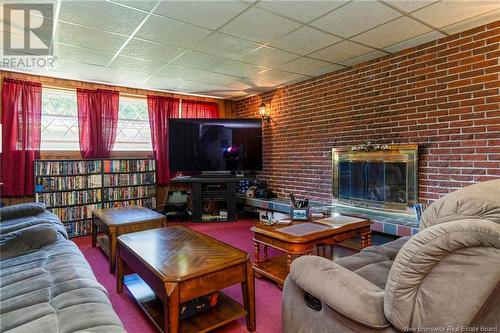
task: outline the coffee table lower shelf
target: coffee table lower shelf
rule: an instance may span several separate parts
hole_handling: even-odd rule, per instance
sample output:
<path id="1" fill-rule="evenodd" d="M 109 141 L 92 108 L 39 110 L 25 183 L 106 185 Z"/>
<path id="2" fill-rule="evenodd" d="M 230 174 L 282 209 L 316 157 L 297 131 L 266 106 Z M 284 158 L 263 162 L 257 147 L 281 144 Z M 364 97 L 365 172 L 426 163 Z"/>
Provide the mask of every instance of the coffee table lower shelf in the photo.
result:
<path id="1" fill-rule="evenodd" d="M 207 332 L 232 321 L 245 316 L 246 312 L 242 305 L 223 293 L 219 291 L 219 301 L 218 305 L 211 309 L 180 321 L 179 326 L 179 332 L 184 333 Z M 165 333 L 164 324 L 164 313 L 163 302 L 157 297 L 152 289 L 136 274 L 132 274 L 124 277 L 124 284 L 132 295 L 135 301 L 152 321 L 158 330 Z"/>
<path id="2" fill-rule="evenodd" d="M 274 256 L 253 264 L 254 271 L 257 275 L 263 276 L 277 283 L 282 286 L 288 274 L 287 269 L 287 254 Z"/>

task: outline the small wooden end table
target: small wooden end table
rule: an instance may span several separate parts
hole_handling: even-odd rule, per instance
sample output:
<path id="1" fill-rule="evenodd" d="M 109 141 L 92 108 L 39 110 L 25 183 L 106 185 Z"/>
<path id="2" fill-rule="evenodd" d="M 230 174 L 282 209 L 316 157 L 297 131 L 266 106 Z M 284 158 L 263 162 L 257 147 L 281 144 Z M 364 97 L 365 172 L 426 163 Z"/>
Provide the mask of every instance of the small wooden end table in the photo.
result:
<path id="1" fill-rule="evenodd" d="M 290 271 L 290 266 L 294 257 L 311 254 L 316 245 L 323 245 L 332 246 L 341 243 L 360 234 L 362 241 L 361 248 L 371 246 L 371 241 L 370 220 L 362 220 L 362 221 L 345 225 L 337 228 L 317 223 L 309 222 L 293 222 L 289 225 L 277 225 L 267 226 L 262 223 L 260 223 L 251 228 L 253 234 L 255 258 L 253 267 L 257 276 L 264 276 L 277 283 L 278 285 L 283 286 L 285 280 Z M 268 246 L 277 249 L 285 253 L 284 255 L 268 257 Z M 261 246 L 263 247 L 264 257 L 261 261 L 260 253 Z"/>
<path id="2" fill-rule="evenodd" d="M 255 298 L 254 275 L 249 255 L 243 251 L 198 232 L 182 226 L 174 226 L 123 235 L 118 238 L 117 292 L 122 293 L 124 283 L 138 304 L 160 331 L 173 333 L 182 332 L 206 332 L 246 315 L 247 331 L 255 332 Z M 244 306 L 222 293 L 219 293 L 219 302 L 215 307 L 183 320 L 179 320 L 179 311 L 180 305 L 195 298 L 215 292 L 237 283 L 241 284 Z M 126 267 L 137 274 L 124 276 Z"/>
<path id="3" fill-rule="evenodd" d="M 110 273 L 114 273 L 116 264 L 116 259 L 117 237 L 123 234 L 131 233 L 151 229 L 165 227 L 167 222 L 165 216 L 150 209 L 136 206 L 130 206 L 124 207 L 94 210 L 92 214 L 92 246 L 96 247 L 97 242 L 109 258 L 109 263 Z M 97 228 L 104 233 L 100 235 L 97 234 Z"/>

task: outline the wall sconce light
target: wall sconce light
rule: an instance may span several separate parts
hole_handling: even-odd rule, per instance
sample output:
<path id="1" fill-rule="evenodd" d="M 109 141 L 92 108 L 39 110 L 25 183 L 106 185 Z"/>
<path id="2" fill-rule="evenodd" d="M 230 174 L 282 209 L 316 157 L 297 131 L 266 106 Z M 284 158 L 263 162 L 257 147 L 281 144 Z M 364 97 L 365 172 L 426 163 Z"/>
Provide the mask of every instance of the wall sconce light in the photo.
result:
<path id="1" fill-rule="evenodd" d="M 267 112 L 266 106 L 263 100 L 262 101 L 259 107 L 259 114 L 262 119 L 264 123 L 269 123 L 270 121 L 270 116 Z"/>

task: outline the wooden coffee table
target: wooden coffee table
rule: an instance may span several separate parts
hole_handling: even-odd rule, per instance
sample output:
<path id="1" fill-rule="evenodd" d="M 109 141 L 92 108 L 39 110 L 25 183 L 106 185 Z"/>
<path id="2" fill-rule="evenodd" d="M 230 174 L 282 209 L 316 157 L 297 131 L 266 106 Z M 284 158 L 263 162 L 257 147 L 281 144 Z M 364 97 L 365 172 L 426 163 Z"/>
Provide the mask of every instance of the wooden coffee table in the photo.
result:
<path id="1" fill-rule="evenodd" d="M 165 216 L 150 209 L 136 206 L 124 207 L 94 210 L 92 214 L 92 246 L 95 247 L 97 242 L 109 258 L 109 263 L 110 273 L 114 273 L 115 269 L 116 257 L 117 237 L 123 234 L 157 228 L 165 227 L 167 222 Z M 103 232 L 102 236 L 97 234 L 98 227 Z"/>
<path id="2" fill-rule="evenodd" d="M 205 235 L 182 226 L 173 226 L 123 235 L 118 238 L 117 293 L 122 292 L 124 283 L 139 305 L 143 309 L 159 330 L 163 332 L 206 332 L 246 315 L 247 331 L 255 332 L 255 300 L 254 275 L 249 255 L 238 249 Z M 181 304 L 201 296 L 209 294 L 238 283 L 241 284 L 244 302 L 243 306 L 221 292 L 219 296 L 219 303 L 215 307 L 183 320 L 179 320 L 179 309 Z M 133 271 L 138 275 L 123 277 L 126 268 Z"/>
<path id="3" fill-rule="evenodd" d="M 253 267 L 257 276 L 264 276 L 274 281 L 279 285 L 282 286 L 290 270 L 290 266 L 293 259 L 298 256 L 311 254 L 316 245 L 322 245 L 332 246 L 343 242 L 360 234 L 362 240 L 361 248 L 371 246 L 371 241 L 370 220 L 359 220 L 359 222 L 348 224 L 335 228 L 322 224 L 310 222 L 294 222 L 290 225 L 279 225 L 267 226 L 261 223 L 251 228 L 253 232 L 255 259 Z M 284 252 L 284 255 L 268 257 L 268 246 Z M 260 253 L 261 246 L 263 247 L 264 257 L 261 261 Z"/>

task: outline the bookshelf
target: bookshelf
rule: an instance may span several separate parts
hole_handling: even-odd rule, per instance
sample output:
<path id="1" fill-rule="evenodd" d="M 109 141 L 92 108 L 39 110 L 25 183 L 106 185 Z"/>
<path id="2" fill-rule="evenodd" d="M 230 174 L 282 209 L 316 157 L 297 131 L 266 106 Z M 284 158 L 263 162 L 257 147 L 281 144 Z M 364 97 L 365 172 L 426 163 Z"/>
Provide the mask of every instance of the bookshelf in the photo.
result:
<path id="1" fill-rule="evenodd" d="M 156 209 L 156 171 L 154 159 L 99 159 L 95 160 L 35 160 L 35 201 L 46 203 L 47 209 L 58 216 L 66 227 L 70 237 L 82 236 L 91 234 L 92 222 L 92 211 L 101 208 L 119 207 L 133 205 L 144 206 L 152 209 Z"/>

